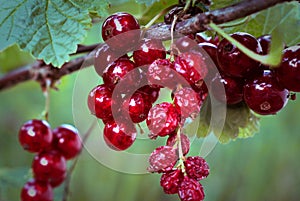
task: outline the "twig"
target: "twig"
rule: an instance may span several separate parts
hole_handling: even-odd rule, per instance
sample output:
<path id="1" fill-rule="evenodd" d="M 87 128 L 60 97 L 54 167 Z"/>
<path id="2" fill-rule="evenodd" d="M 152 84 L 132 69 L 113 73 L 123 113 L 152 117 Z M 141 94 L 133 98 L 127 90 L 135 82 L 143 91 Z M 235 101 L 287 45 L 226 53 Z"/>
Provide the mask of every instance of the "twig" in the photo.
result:
<path id="1" fill-rule="evenodd" d="M 65 180 L 65 183 L 63 197 L 62 201 L 67 201 L 68 199 L 69 193 L 70 195 L 70 190 L 71 178 L 75 168 L 79 159 L 80 154 L 78 157 L 76 157 L 68 171 L 68 173 Z M 84 135 L 82 140 L 82 144 L 86 144 L 85 143 L 93 130 L 97 123 L 97 119 L 96 121 L 95 119 L 87 131 Z"/>
<path id="2" fill-rule="evenodd" d="M 185 35 L 199 32 L 207 30 L 210 22 L 217 24 L 221 24 L 245 17 L 257 12 L 273 6 L 279 3 L 287 2 L 292 0 L 246 0 L 236 4 L 223 8 L 199 14 L 186 20 L 176 23 L 175 30 L 178 33 Z M 47 65 L 40 61 L 13 71 L 0 78 L 0 91 L 11 87 L 23 82 L 30 80 L 35 80 L 43 83 L 45 78 L 50 78 L 53 83 L 62 77 L 88 66 L 93 65 L 92 56 L 85 55 L 66 63 L 59 69 Z M 154 38 L 162 40 L 166 40 L 170 39 L 171 33 L 171 25 L 162 23 L 151 26 L 145 33 L 145 37 L 150 38 Z M 79 46 L 76 54 L 92 51 L 97 45 L 90 46 Z M 91 62 L 85 62 L 88 58 Z"/>

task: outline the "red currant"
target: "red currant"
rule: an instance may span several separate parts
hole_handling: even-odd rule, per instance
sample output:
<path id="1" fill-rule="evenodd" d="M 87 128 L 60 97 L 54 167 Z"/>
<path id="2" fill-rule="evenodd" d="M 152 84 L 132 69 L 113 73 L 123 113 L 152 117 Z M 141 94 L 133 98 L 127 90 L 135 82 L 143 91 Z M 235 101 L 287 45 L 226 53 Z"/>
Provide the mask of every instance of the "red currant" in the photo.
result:
<path id="1" fill-rule="evenodd" d="M 104 139 L 107 145 L 111 148 L 117 151 L 121 151 L 129 148 L 134 142 L 137 134 L 134 125 L 133 125 L 128 122 L 127 123 L 119 122 L 117 123 L 113 121 L 105 124 L 104 131 L 103 130 Z"/>
<path id="2" fill-rule="evenodd" d="M 137 66 L 142 66 L 147 64 L 151 64 L 153 62 L 157 59 L 165 59 L 166 55 L 166 52 L 162 42 L 160 41 L 162 40 L 152 39 L 145 39 L 141 41 L 141 43 L 140 48 L 134 51 L 133 54 L 133 58 Z"/>
<path id="3" fill-rule="evenodd" d="M 77 129 L 71 125 L 70 125 L 65 124 L 60 126 L 53 130 L 53 137 L 54 135 L 53 144 L 54 148 L 60 152 L 66 159 L 71 159 L 77 156 L 80 152 L 82 148 L 82 145 L 80 137 Z"/>
<path id="4" fill-rule="evenodd" d="M 185 155 L 189 152 L 190 148 L 190 142 L 189 138 L 185 134 L 181 134 L 180 137 L 182 139 L 180 139 L 183 155 Z M 178 146 L 179 148 L 178 142 L 179 142 L 177 138 L 177 133 L 173 133 L 175 134 L 170 135 L 168 139 L 167 140 L 166 145 L 168 146 L 175 147 L 173 146 L 177 144 L 176 149 L 177 153 L 178 151 Z"/>
<path id="5" fill-rule="evenodd" d="M 174 148 L 169 146 L 161 146 L 157 148 L 150 154 L 149 161 L 150 166 L 148 167 L 148 171 L 151 172 L 158 172 L 158 173 L 162 172 L 166 172 L 172 170 L 178 159 L 178 157 Z"/>
<path id="6" fill-rule="evenodd" d="M 174 194 L 178 193 L 178 189 L 181 184 L 182 181 L 184 176 L 181 170 L 182 169 L 177 169 L 173 170 L 163 173 L 161 177 L 160 184 L 163 188 L 164 192 L 167 194 Z"/>
<path id="7" fill-rule="evenodd" d="M 157 100 L 159 96 L 160 88 L 158 87 L 153 86 L 149 85 L 146 85 L 138 89 L 138 92 L 144 95 L 151 103 L 152 104 Z"/>
<path id="8" fill-rule="evenodd" d="M 32 168 L 35 179 L 39 181 L 47 182 L 51 182 L 53 180 L 57 180 L 55 179 L 63 177 L 66 173 L 66 161 L 65 159 L 59 152 L 55 151 L 49 151 L 45 152 L 42 152 L 35 156 L 32 164 Z"/>
<path id="9" fill-rule="evenodd" d="M 281 110 L 286 104 L 288 100 L 288 96 L 289 92 L 280 85 L 279 84 L 274 76 L 273 72 L 269 70 L 265 70 L 261 75 L 251 80 L 247 81 L 244 87 L 244 99 L 246 103 L 249 107 L 251 109 L 255 112 L 259 114 L 264 115 L 274 114 Z"/>
<path id="10" fill-rule="evenodd" d="M 21 191 L 21 201 L 53 201 L 53 192 L 52 188 L 49 184 L 45 183 L 38 182 L 35 180 L 30 180 L 24 185 Z"/>
<path id="11" fill-rule="evenodd" d="M 228 40 L 224 39 L 218 44 L 217 51 L 218 62 L 220 70 L 230 76 L 239 77 L 246 77 L 252 71 L 256 71 L 259 67 L 259 62 L 256 61 L 250 58 L 239 50 L 236 46 L 231 44 Z M 231 35 L 231 36 L 243 45 L 257 54 L 261 54 L 262 52 L 261 46 L 254 36 L 247 33 L 238 32 Z"/>
<path id="12" fill-rule="evenodd" d="M 112 113 L 111 107 L 112 105 L 112 90 L 106 85 L 102 84 L 97 86 L 93 89 L 91 91 L 89 94 L 88 99 L 88 107 L 92 114 L 97 115 L 95 116 L 105 121 L 108 121 L 112 119 L 113 118 Z"/>
<path id="13" fill-rule="evenodd" d="M 209 167 L 207 163 L 202 157 L 198 156 L 193 156 L 195 157 L 188 157 L 184 162 L 185 167 L 187 175 L 192 178 L 198 181 L 199 180 L 201 180 L 205 178 L 209 175 Z"/>
<path id="14" fill-rule="evenodd" d="M 146 122 L 150 132 L 149 137 L 154 139 L 158 136 L 162 136 L 162 137 L 170 134 L 174 132 L 178 126 L 179 124 L 180 119 L 180 115 L 178 111 L 174 105 L 170 103 L 166 102 L 165 102 L 158 104 L 151 108 L 148 114 L 148 116 Z"/>
<path id="15" fill-rule="evenodd" d="M 300 44 L 299 46 L 295 46 L 285 49 L 281 65 L 277 68 L 275 68 L 276 74 L 277 77 L 280 84 L 282 85 L 287 89 L 294 92 L 300 92 Z"/>
<path id="16" fill-rule="evenodd" d="M 48 148 L 51 144 L 53 137 L 53 135 L 50 126 L 46 121 L 42 120 L 38 120 L 34 119 L 27 122 L 23 124 L 19 131 L 19 141 L 23 148 L 28 151 L 31 152 L 39 152 Z"/>
<path id="17" fill-rule="evenodd" d="M 202 185 L 197 181 L 187 176 L 185 176 L 179 188 L 178 192 L 179 198 L 180 196 L 181 201 L 200 201 L 204 200 L 204 196 L 205 197 Z"/>

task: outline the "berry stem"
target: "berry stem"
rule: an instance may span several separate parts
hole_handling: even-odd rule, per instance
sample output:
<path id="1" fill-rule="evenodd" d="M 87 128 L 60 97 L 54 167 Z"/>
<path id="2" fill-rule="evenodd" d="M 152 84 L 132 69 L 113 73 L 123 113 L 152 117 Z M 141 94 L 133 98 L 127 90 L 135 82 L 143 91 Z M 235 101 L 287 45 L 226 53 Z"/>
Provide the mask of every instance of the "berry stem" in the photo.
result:
<path id="1" fill-rule="evenodd" d="M 50 91 L 51 81 L 50 79 L 46 79 L 45 82 L 45 89 L 44 87 L 43 92 L 45 99 L 45 107 L 43 113 L 42 111 L 42 116 L 44 117 L 47 122 L 49 117 L 50 101 Z"/>
<path id="2" fill-rule="evenodd" d="M 179 165 L 183 173 L 185 173 L 184 158 L 183 152 L 182 150 L 181 135 L 181 129 L 179 128 L 177 132 L 177 139 L 178 145 L 179 161 Z"/>
<path id="3" fill-rule="evenodd" d="M 249 57 L 265 65 L 270 66 L 277 66 L 279 65 L 281 61 L 282 55 L 283 46 L 279 44 L 281 43 L 280 37 L 278 32 L 274 31 L 272 35 L 272 40 L 270 53 L 266 55 L 260 55 L 255 53 L 247 48 L 229 35 L 217 25 L 212 22 L 208 25 L 215 31 L 234 45 L 241 51 Z"/>
<path id="4" fill-rule="evenodd" d="M 191 4 L 192 0 L 187 0 L 185 6 L 183 10 L 184 12 L 187 11 Z"/>
<path id="5" fill-rule="evenodd" d="M 173 21 L 172 20 L 171 31 L 171 40 L 170 51 L 171 49 L 170 58 L 174 57 L 173 56 L 173 50 L 174 36 L 174 31 L 176 22 L 178 18 L 177 14 L 176 16 L 175 14 Z"/>
<path id="6" fill-rule="evenodd" d="M 177 5 L 172 5 L 166 8 L 161 11 L 148 22 L 144 27 L 145 30 L 149 29 L 160 17 L 164 15 L 170 10 L 176 6 Z"/>

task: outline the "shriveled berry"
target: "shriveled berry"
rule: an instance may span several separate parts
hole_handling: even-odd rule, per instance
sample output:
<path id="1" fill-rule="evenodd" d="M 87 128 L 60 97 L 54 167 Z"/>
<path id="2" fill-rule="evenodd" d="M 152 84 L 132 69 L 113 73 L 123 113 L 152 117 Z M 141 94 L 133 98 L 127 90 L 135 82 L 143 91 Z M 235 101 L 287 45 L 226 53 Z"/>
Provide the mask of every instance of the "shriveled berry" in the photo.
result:
<path id="1" fill-rule="evenodd" d="M 200 111 L 200 108 L 203 102 L 202 101 L 199 93 L 196 93 L 192 88 L 188 87 L 185 87 L 180 89 L 174 93 L 174 104 L 177 109 L 181 112 L 181 117 L 184 118 L 190 117 L 193 119 L 195 119 L 198 115 Z"/>
<path id="2" fill-rule="evenodd" d="M 195 84 L 196 85 L 200 84 L 207 74 L 208 70 L 203 56 L 198 52 L 188 52 L 180 54 L 178 57 L 177 56 L 174 62 L 174 68 L 176 71 L 178 73 L 186 79 L 191 85 Z"/>
<path id="3" fill-rule="evenodd" d="M 173 170 L 163 173 L 161 177 L 160 184 L 161 185 L 163 189 L 166 194 L 174 194 L 178 193 L 178 189 L 181 184 L 182 181 L 184 176 L 181 170 L 182 169 L 177 169 Z"/>
<path id="4" fill-rule="evenodd" d="M 39 152 L 48 148 L 51 144 L 53 137 L 53 135 L 49 124 L 45 120 L 41 120 L 33 119 L 35 120 L 30 120 L 22 125 L 19 131 L 19 141 L 22 147 L 26 150 L 30 152 Z"/>
<path id="5" fill-rule="evenodd" d="M 202 185 L 197 181 L 187 176 L 185 176 L 179 188 L 178 194 L 181 200 L 182 201 L 200 201 L 204 200 L 204 196 L 205 197 Z"/>
<path id="6" fill-rule="evenodd" d="M 251 80 L 247 81 L 244 87 L 244 99 L 249 108 L 255 112 L 259 114 L 264 115 L 274 114 L 281 110 L 286 104 L 288 100 L 288 96 L 289 92 L 280 85 L 274 76 L 273 72 L 269 70 L 265 70 L 262 74 L 256 77 Z"/>
<path id="7" fill-rule="evenodd" d="M 209 174 L 209 167 L 206 161 L 202 157 L 198 156 L 194 156 L 192 157 L 188 157 L 184 162 L 185 167 L 187 175 L 192 178 L 198 181 L 203 179 L 207 177 Z"/>
<path id="8" fill-rule="evenodd" d="M 181 144 L 183 155 L 185 155 L 189 152 L 190 148 L 190 141 L 188 137 L 184 134 L 181 134 L 180 137 Z M 174 147 L 175 144 L 177 144 L 176 149 L 177 153 L 178 151 L 178 147 L 179 147 L 178 143 L 177 134 L 175 133 L 171 135 L 170 135 L 168 139 L 167 140 L 166 145 L 169 146 Z"/>
<path id="9" fill-rule="evenodd" d="M 113 121 L 105 124 L 104 131 L 103 130 L 104 139 L 107 145 L 111 148 L 117 151 L 121 151 L 129 148 L 134 142 L 136 138 L 136 130 L 134 126 L 129 122 L 123 123 L 125 122 L 121 122 L 115 123 L 117 122 Z"/>
<path id="10" fill-rule="evenodd" d="M 229 105 L 236 104 L 242 101 L 243 99 L 243 87 L 244 83 L 243 79 L 242 79 L 235 77 L 231 77 L 224 75 L 216 74 L 216 75 L 213 79 L 211 85 L 211 91 L 214 96 L 218 101 L 229 104 Z"/>
<path id="11" fill-rule="evenodd" d="M 77 156 L 80 152 L 82 148 L 82 145 L 80 137 L 78 131 L 74 126 L 66 124 L 64 124 L 60 126 L 53 130 L 53 137 L 54 135 L 53 144 L 53 148 L 57 150 L 67 159 L 71 159 Z"/>
<path id="12" fill-rule="evenodd" d="M 259 67 L 259 62 L 256 61 L 250 58 L 239 50 L 236 46 L 232 44 L 227 40 L 223 39 L 219 44 L 217 48 L 217 52 L 218 62 L 220 70 L 230 76 L 239 77 L 246 77 L 250 73 L 257 70 Z M 258 54 L 262 54 L 262 49 L 260 44 L 255 37 L 247 33 L 238 32 L 230 35 L 232 37 L 249 49 Z"/>
<path id="13" fill-rule="evenodd" d="M 280 84 L 284 86 L 287 89 L 294 92 L 300 92 L 300 45 L 296 46 L 295 46 L 285 49 L 281 65 L 277 68 L 275 68 L 276 74 L 276 76 Z"/>
<path id="14" fill-rule="evenodd" d="M 97 86 L 93 89 L 91 91 L 89 94 L 88 99 L 88 105 L 90 112 L 96 116 L 97 117 L 106 121 L 111 120 L 113 116 L 111 107 L 112 105 L 112 90 L 106 85 L 102 84 Z"/>
<path id="15" fill-rule="evenodd" d="M 148 171 L 151 172 L 166 172 L 172 170 L 178 159 L 178 157 L 174 148 L 169 146 L 161 146 L 157 148 L 150 154 L 149 161 L 150 166 L 148 167 Z"/>
<path id="16" fill-rule="evenodd" d="M 133 52 L 133 57 L 134 61 L 136 64 L 136 66 L 142 66 L 147 64 L 151 64 L 153 62 L 157 59 L 165 59 L 166 55 L 166 53 L 165 49 L 161 40 L 153 39 L 143 39 L 139 48 Z"/>
<path id="17" fill-rule="evenodd" d="M 147 76 L 149 83 L 153 85 L 158 85 L 162 87 L 176 88 L 174 87 L 181 81 L 178 81 L 178 77 L 176 74 L 176 73 L 173 68 L 173 64 L 170 60 L 166 59 L 157 59 L 151 64 L 150 65 L 148 69 Z"/>
<path id="18" fill-rule="evenodd" d="M 139 32 L 140 26 L 138 22 L 135 17 L 128 13 L 123 12 L 119 12 L 109 16 L 103 23 L 102 28 L 102 37 L 104 41 L 106 41 L 110 47 L 116 51 L 125 50 L 134 44 L 139 40 L 140 30 Z M 121 33 L 123 37 L 118 37 Z M 132 31 L 135 30 L 137 31 Z"/>
<path id="19" fill-rule="evenodd" d="M 53 191 L 51 186 L 47 183 L 42 183 L 32 179 L 33 180 L 29 180 L 23 187 L 21 191 L 21 201 L 53 201 Z"/>
<path id="20" fill-rule="evenodd" d="M 125 100 L 122 105 L 123 112 L 128 113 L 129 113 L 131 119 L 133 123 L 138 123 L 144 121 L 147 117 L 148 113 L 152 106 L 152 103 L 150 99 L 147 99 L 147 96 L 144 96 L 142 93 L 136 92 L 130 97 L 126 97 Z"/>
<path id="21" fill-rule="evenodd" d="M 131 61 L 129 59 L 125 59 L 121 58 L 111 63 L 103 74 L 103 80 L 105 85 L 112 87 L 118 83 L 121 79 L 133 69 L 135 68 L 135 64 Z"/>
<path id="22" fill-rule="evenodd" d="M 158 136 L 162 136 L 162 137 L 170 134 L 173 133 L 178 126 L 180 119 L 180 115 L 176 108 L 173 104 L 167 102 L 163 102 L 163 103 L 158 104 L 151 108 L 148 114 L 148 116 L 146 122 L 150 132 L 149 137 L 154 139 Z"/>
<path id="23" fill-rule="evenodd" d="M 66 161 L 65 159 L 59 152 L 55 151 L 48 151 L 46 152 L 42 152 L 35 156 L 32 164 L 32 168 L 35 179 L 39 181 L 50 182 L 58 178 L 63 177 L 66 173 Z"/>

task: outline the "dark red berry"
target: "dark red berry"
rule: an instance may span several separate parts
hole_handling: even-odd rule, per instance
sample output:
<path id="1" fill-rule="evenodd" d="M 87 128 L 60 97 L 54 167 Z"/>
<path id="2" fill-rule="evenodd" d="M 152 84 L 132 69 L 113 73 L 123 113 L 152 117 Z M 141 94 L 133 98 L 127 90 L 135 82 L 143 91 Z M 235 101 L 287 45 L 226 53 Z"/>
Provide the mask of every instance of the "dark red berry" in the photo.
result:
<path id="1" fill-rule="evenodd" d="M 178 189 L 181 184 L 182 181 L 184 176 L 181 170 L 182 169 L 176 169 L 168 172 L 163 173 L 161 177 L 160 184 L 161 185 L 163 189 L 166 194 L 174 194 L 178 193 Z"/>
<path id="2" fill-rule="evenodd" d="M 147 64 L 151 64 L 153 62 L 157 59 L 165 59 L 166 55 L 166 53 L 165 49 L 161 40 L 153 39 L 143 39 L 139 48 L 133 52 L 133 57 L 134 61 L 136 64 L 136 66 L 142 66 Z"/>
<path id="3" fill-rule="evenodd" d="M 53 178 L 50 180 L 50 184 L 52 188 L 58 187 L 59 186 L 65 181 L 67 174 L 62 175 L 61 177 Z"/>
<path id="4" fill-rule="evenodd" d="M 199 93 L 196 93 L 192 88 L 188 87 L 185 87 L 180 89 L 174 93 L 174 104 L 178 110 L 179 111 L 180 111 L 182 119 L 185 118 L 190 117 L 194 119 L 197 117 L 200 111 L 200 108 L 203 102 L 202 101 Z"/>
<path id="5" fill-rule="evenodd" d="M 195 157 L 188 157 L 184 162 L 185 167 L 187 175 L 192 178 L 198 181 L 203 179 L 207 177 L 209 174 L 210 169 L 207 163 L 202 157 L 198 156 L 193 156 Z"/>
<path id="6" fill-rule="evenodd" d="M 54 138 L 53 141 L 53 145 L 54 149 L 58 150 L 67 160 L 76 157 L 80 152 L 82 148 L 82 145 L 80 137 L 78 131 L 75 127 L 71 125 L 64 124 L 60 126 L 53 130 L 53 134 Z"/>
<path id="7" fill-rule="evenodd" d="M 97 50 L 95 54 L 94 66 L 97 73 L 101 76 L 102 76 L 104 71 L 107 67 L 109 65 L 118 58 L 116 53 L 106 44 L 102 44 Z"/>
<path id="8" fill-rule="evenodd" d="M 196 52 L 187 52 L 181 54 L 177 57 L 176 58 L 174 64 L 174 68 L 176 71 L 178 73 L 186 79 L 191 85 L 195 85 L 202 84 L 202 81 L 205 77 L 208 71 L 204 58 L 200 53 Z"/>
<path id="9" fill-rule="evenodd" d="M 217 57 L 217 46 L 215 44 L 207 42 L 203 42 L 198 44 L 199 47 L 204 49 L 208 55 L 212 60 L 214 62 L 215 66 L 207 62 L 208 73 L 206 77 L 207 80 L 209 80 L 214 76 L 217 71 L 218 64 Z"/>
<path id="10" fill-rule="evenodd" d="M 204 196 L 205 197 L 202 185 L 197 181 L 187 176 L 185 176 L 179 188 L 178 194 L 181 200 L 182 201 L 200 201 L 204 200 Z"/>
<path id="11" fill-rule="evenodd" d="M 190 148 L 190 141 L 188 137 L 184 134 L 181 134 L 180 137 L 181 137 L 180 141 L 181 143 L 182 151 L 183 155 L 185 155 L 189 152 Z M 179 142 L 177 138 L 177 133 L 173 133 L 175 134 L 170 135 L 168 139 L 167 140 L 166 145 L 169 146 L 174 147 L 176 144 L 176 150 L 178 153 L 178 146 L 179 148 L 178 142 Z"/>
<path id="12" fill-rule="evenodd" d="M 195 48 L 197 47 L 197 43 L 192 39 L 188 36 L 184 36 L 180 38 L 175 41 L 173 49 L 174 50 L 176 54 L 178 54 L 191 51 Z"/>
<path id="13" fill-rule="evenodd" d="M 218 45 L 220 41 L 219 42 L 219 38 L 218 36 L 212 37 L 210 37 L 203 35 L 203 32 L 199 33 L 198 32 L 195 36 L 195 41 L 198 43 L 207 43 L 205 42 L 211 43 L 215 45 Z"/>
<path id="14" fill-rule="evenodd" d="M 50 182 L 58 178 L 63 177 L 66 173 L 66 161 L 65 159 L 59 152 L 55 151 L 49 151 L 45 152 L 42 152 L 35 156 L 32 164 L 32 168 L 34 176 L 35 179 L 39 181 Z"/>
<path id="15" fill-rule="evenodd" d="M 148 113 L 152 106 L 152 103 L 150 99 L 147 99 L 147 96 L 144 96 L 142 93 L 136 92 L 130 97 L 126 97 L 125 100 L 122 105 L 123 112 L 127 113 L 128 115 L 128 112 L 133 123 L 138 123 L 144 121 L 147 117 Z"/>
<path id="16" fill-rule="evenodd" d="M 158 104 L 151 108 L 148 114 L 148 116 L 146 122 L 150 132 L 149 137 L 154 139 L 158 136 L 162 136 L 162 137 L 170 134 L 174 132 L 178 126 L 180 119 L 180 115 L 178 111 L 174 105 L 170 103 L 166 102 L 165 102 Z"/>
<path id="17" fill-rule="evenodd" d="M 134 125 L 130 124 L 130 122 L 124 123 L 125 122 L 120 122 L 116 123 L 114 120 L 113 122 L 109 122 L 105 124 L 104 131 L 103 130 L 104 139 L 107 145 L 111 148 L 117 151 L 121 151 L 129 148 L 134 142 L 137 134 Z"/>
<path id="18" fill-rule="evenodd" d="M 103 80 L 105 85 L 112 87 L 118 83 L 121 79 L 133 69 L 135 68 L 135 64 L 131 61 L 129 59 L 125 59 L 121 58 L 111 63 L 103 74 Z"/>
<path id="19" fill-rule="evenodd" d="M 106 85 L 102 84 L 97 86 L 93 89 L 91 91 L 89 94 L 88 99 L 88 106 L 91 113 L 95 115 L 99 118 L 104 120 L 107 121 L 111 120 L 113 117 L 111 108 L 112 104 L 112 92 L 110 88 Z"/>
<path id="20" fill-rule="evenodd" d="M 138 22 L 135 18 L 135 17 L 130 14 L 124 12 L 120 12 L 114 14 L 110 16 L 103 22 L 102 29 L 102 36 L 103 40 L 107 42 L 109 46 L 115 50 L 121 51 L 120 50 L 125 48 L 126 49 L 134 44 L 139 40 L 139 36 L 140 32 L 139 33 L 140 26 Z M 122 37 L 115 37 L 119 35 L 122 34 Z M 132 30 L 137 30 L 135 31 Z"/>
<path id="21" fill-rule="evenodd" d="M 281 65 L 277 68 L 275 68 L 277 78 L 278 78 L 279 83 L 285 87 L 287 89 L 294 92 L 300 92 L 300 46 L 294 46 L 284 50 L 284 53 Z"/>
<path id="22" fill-rule="evenodd" d="M 146 85 L 138 89 L 138 92 L 144 95 L 152 104 L 157 100 L 159 96 L 160 88 L 158 87 L 152 86 L 150 85 Z"/>
<path id="23" fill-rule="evenodd" d="M 21 201 L 53 201 L 53 192 L 52 188 L 48 183 L 44 183 L 38 182 L 35 180 L 30 180 L 24 185 L 21 191 Z"/>
<path id="24" fill-rule="evenodd" d="M 258 38 L 257 39 L 260 44 L 262 48 L 262 53 L 263 55 L 267 55 L 268 54 L 271 42 L 271 35 L 268 34 L 266 35 L 261 36 Z"/>
<path id="25" fill-rule="evenodd" d="M 249 107 L 251 109 L 255 112 L 259 114 L 264 115 L 274 114 L 281 110 L 286 104 L 288 100 L 288 96 L 289 92 L 280 85 L 279 84 L 274 76 L 273 72 L 269 70 L 265 70 L 261 75 L 251 80 L 247 81 L 244 87 L 244 99 L 246 103 Z"/>
<path id="26" fill-rule="evenodd" d="M 53 137 L 53 135 L 50 126 L 46 121 L 42 120 L 38 120 L 34 119 L 27 122 L 23 124 L 19 131 L 19 141 L 22 147 L 26 150 L 30 152 L 39 152 L 48 148 L 51 144 Z"/>
<path id="27" fill-rule="evenodd" d="M 225 73 L 230 76 L 239 77 L 245 77 L 252 72 L 259 68 L 259 62 L 256 61 L 250 58 L 239 50 L 236 46 L 231 44 L 230 42 L 225 39 L 223 39 L 219 44 L 217 48 L 218 65 L 221 71 Z M 261 46 L 254 36 L 247 33 L 238 32 L 230 35 L 243 45 L 257 54 L 261 54 L 262 52 Z"/>
<path id="28" fill-rule="evenodd" d="M 240 103 L 243 99 L 243 87 L 244 83 L 243 79 L 231 77 L 224 75 L 216 74 L 215 78 L 212 80 L 211 87 L 211 92 L 216 99 L 221 102 L 226 103 L 230 105 Z"/>
<path id="29" fill-rule="evenodd" d="M 149 161 L 150 166 L 148 167 L 148 171 L 151 172 L 166 172 L 172 170 L 178 159 L 178 157 L 174 148 L 169 146 L 161 146 L 157 148 L 150 154 Z"/>
<path id="30" fill-rule="evenodd" d="M 150 84 L 163 87 L 175 88 L 175 86 L 181 81 L 178 81 L 178 77 L 176 74 L 176 73 L 173 68 L 173 64 L 170 60 L 166 59 L 157 59 L 149 66 L 147 74 L 147 77 Z"/>

